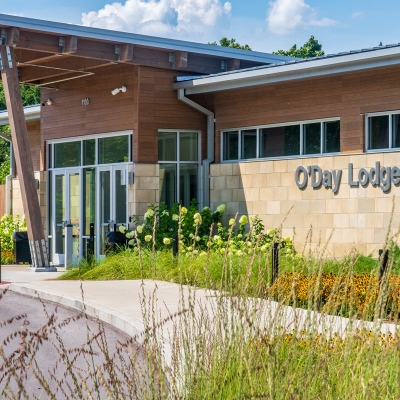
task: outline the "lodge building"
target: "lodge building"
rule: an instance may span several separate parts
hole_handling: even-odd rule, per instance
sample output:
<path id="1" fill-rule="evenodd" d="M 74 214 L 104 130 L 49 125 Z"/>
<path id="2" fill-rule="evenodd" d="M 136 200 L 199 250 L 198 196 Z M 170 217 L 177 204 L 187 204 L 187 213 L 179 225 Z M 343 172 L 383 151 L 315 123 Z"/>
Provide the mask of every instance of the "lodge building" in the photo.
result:
<path id="1" fill-rule="evenodd" d="M 400 82 L 400 45 L 383 46 L 302 60 L 270 54 L 37 20 L 0 14 L 2 79 L 5 86 L 12 84 L 12 80 L 41 87 L 41 106 L 25 108 L 26 125 L 17 122 L 25 117 L 10 89 L 8 111 L 0 112 L 0 123 L 14 127 L 13 142 L 15 165 L 7 179 L 7 209 L 9 213 L 34 216 L 28 189 L 38 181 L 37 194 L 44 240 L 33 231 L 30 237 L 38 266 L 46 258 L 56 266 L 64 263 L 64 221 L 73 224 L 73 249 L 76 258 L 85 255 L 90 223 L 95 225 L 97 256 L 103 256 L 106 231 L 122 224 L 129 225 L 133 214 L 143 215 L 150 203 L 181 201 L 186 206 L 193 197 L 199 199 L 200 205 L 214 208 L 224 202 L 227 206 L 226 219 L 238 214 L 261 216 L 267 228 L 283 227 L 283 235 L 293 236 L 299 249 L 308 240 L 313 248 L 328 243 L 328 253 L 338 256 L 347 254 L 354 245 L 362 253 L 375 255 L 385 241 L 388 230 L 394 236 L 400 226 Z M 21 146 L 25 125 L 30 151 L 25 153 Z M 28 158 L 33 168 L 23 166 Z"/>

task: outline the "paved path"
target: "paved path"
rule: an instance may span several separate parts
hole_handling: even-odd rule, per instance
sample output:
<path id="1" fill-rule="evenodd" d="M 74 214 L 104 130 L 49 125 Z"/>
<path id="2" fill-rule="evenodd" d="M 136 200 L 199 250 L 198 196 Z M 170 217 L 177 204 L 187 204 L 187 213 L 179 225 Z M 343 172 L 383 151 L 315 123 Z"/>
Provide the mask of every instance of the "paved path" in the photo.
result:
<path id="1" fill-rule="evenodd" d="M 88 354 L 90 348 L 87 343 L 88 338 L 102 331 L 107 344 L 107 352 L 111 359 L 117 376 L 117 370 L 122 366 L 117 349 L 121 349 L 120 343 L 128 343 L 131 337 L 107 324 L 101 325 L 93 318 L 84 318 L 80 312 L 62 307 L 52 302 L 41 301 L 37 299 L 7 291 L 0 300 L 0 322 L 10 321 L 0 326 L 0 368 L 2 364 L 8 365 L 7 371 L 11 371 L 13 366 L 17 368 L 22 365 L 22 371 L 26 371 L 26 376 L 20 369 L 15 370 L 16 375 L 9 377 L 0 373 L 0 397 L 4 398 L 12 393 L 18 393 L 18 381 L 24 387 L 23 398 L 49 398 L 47 392 L 43 389 L 44 384 L 35 375 L 39 373 L 43 375 L 44 380 L 57 399 L 71 398 L 78 398 L 80 389 L 82 398 L 89 398 L 90 391 L 92 397 L 97 398 L 93 370 L 94 365 L 103 373 L 108 376 L 104 354 L 104 349 L 101 340 L 94 340 L 91 345 L 93 357 Z M 128 398 L 126 379 L 119 373 L 121 397 Z M 86 382 L 87 388 L 75 386 L 73 376 L 80 376 Z M 100 386 L 98 390 L 101 398 L 107 398 L 107 394 L 99 379 Z M 144 367 L 143 355 L 139 350 L 137 365 Z M 67 367 L 67 358 L 72 363 L 70 371 Z M 123 355 L 128 362 L 127 352 L 123 352 Z M 133 343 L 133 347 L 138 350 L 138 344 Z M 24 317 L 15 320 L 19 315 Z"/>
<path id="2" fill-rule="evenodd" d="M 396 328 L 395 324 L 382 324 L 377 326 L 370 322 L 353 321 L 343 318 L 280 305 L 274 301 L 255 299 L 247 299 L 243 300 L 222 296 L 212 291 L 187 287 L 172 283 L 157 281 L 84 281 L 86 282 L 42 280 L 48 276 L 43 273 L 30 272 L 32 278 L 23 271 L 11 271 L 3 278 L 11 281 L 10 289 L 18 293 L 43 298 L 81 311 L 85 303 L 87 314 L 106 322 L 127 333 L 140 343 L 143 341 L 145 332 L 150 333 L 156 332 L 158 341 L 162 341 L 165 361 L 168 365 L 172 365 L 173 344 L 178 342 L 182 335 L 193 335 L 185 340 L 193 341 L 194 335 L 205 335 L 207 340 L 212 340 L 216 321 L 223 320 L 224 328 L 231 326 L 239 326 L 242 332 L 246 332 L 250 329 L 252 334 L 268 329 L 283 327 L 285 331 L 312 329 L 331 334 L 335 332 L 344 335 L 349 327 L 354 328 L 378 329 L 384 332 L 395 332 Z M 188 312 L 189 304 L 193 305 L 192 312 Z M 186 329 L 189 323 L 192 327 L 191 331 Z"/>
<path id="3" fill-rule="evenodd" d="M 58 268 L 58 272 L 34 272 L 30 270 L 28 265 L 2 265 L 1 268 L 1 281 L 20 283 L 29 283 L 33 282 L 46 280 L 50 279 L 54 279 L 61 275 L 65 272 L 65 268 Z"/>

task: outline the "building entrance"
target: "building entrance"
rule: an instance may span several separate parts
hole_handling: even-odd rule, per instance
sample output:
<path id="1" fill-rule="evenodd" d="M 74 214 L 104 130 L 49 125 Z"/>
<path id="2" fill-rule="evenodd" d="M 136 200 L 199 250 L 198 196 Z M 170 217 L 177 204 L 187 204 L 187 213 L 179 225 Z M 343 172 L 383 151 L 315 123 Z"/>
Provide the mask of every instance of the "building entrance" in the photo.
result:
<path id="1" fill-rule="evenodd" d="M 65 265 L 65 237 L 67 224 L 72 224 L 72 264 L 76 265 L 80 257 L 86 257 L 90 235 L 90 225 L 94 223 L 95 241 L 94 251 L 97 257 L 104 257 L 107 247 L 107 234 L 122 225 L 127 226 L 128 221 L 127 214 L 127 192 L 127 165 L 108 165 L 102 167 L 71 169 L 53 171 L 51 185 L 54 189 L 52 195 L 52 218 L 53 224 L 51 228 L 53 245 L 52 260 L 54 265 Z"/>

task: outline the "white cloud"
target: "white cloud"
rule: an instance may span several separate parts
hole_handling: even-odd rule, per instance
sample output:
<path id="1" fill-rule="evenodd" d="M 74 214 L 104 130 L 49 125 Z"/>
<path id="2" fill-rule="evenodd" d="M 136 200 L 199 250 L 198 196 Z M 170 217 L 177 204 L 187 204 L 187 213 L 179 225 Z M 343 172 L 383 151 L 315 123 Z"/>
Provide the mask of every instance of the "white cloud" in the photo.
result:
<path id="1" fill-rule="evenodd" d="M 357 19 L 357 18 L 359 19 L 363 18 L 364 14 L 364 12 L 358 11 L 360 12 L 356 12 L 352 13 L 352 18 Z"/>
<path id="2" fill-rule="evenodd" d="M 219 0 L 126 0 L 124 4 L 117 2 L 105 5 L 102 9 L 82 14 L 82 25 L 102 28 L 125 31 L 156 36 L 173 37 L 184 39 L 207 40 L 214 40 L 219 37 L 219 28 L 227 26 L 232 8 L 231 3 L 227 1 L 223 3 Z"/>
<path id="3" fill-rule="evenodd" d="M 269 3 L 269 8 L 267 12 L 267 17 L 268 29 L 273 33 L 281 35 L 292 33 L 300 29 L 305 29 L 314 26 L 328 26 L 335 25 L 337 21 L 327 18 L 319 18 L 316 10 L 309 5 L 303 0 L 274 0 Z"/>

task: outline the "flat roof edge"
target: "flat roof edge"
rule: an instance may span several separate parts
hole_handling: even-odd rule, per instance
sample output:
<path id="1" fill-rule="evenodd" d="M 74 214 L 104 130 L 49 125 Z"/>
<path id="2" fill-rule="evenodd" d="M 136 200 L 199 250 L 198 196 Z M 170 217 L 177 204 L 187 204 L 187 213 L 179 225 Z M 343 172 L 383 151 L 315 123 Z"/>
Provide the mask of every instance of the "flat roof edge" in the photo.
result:
<path id="1" fill-rule="evenodd" d="M 28 106 L 24 107 L 24 111 L 25 119 L 26 121 L 31 120 L 39 120 L 40 118 L 41 105 L 35 105 L 33 106 Z M 9 117 L 8 112 L 7 110 L 4 110 L 0 111 L 0 126 L 8 125 L 9 123 Z"/>
<path id="2" fill-rule="evenodd" d="M 231 73 L 227 73 L 205 76 L 188 81 L 175 82 L 172 86 L 173 90 L 184 89 L 186 94 L 193 94 L 239 88 L 245 87 L 291 80 L 295 80 L 362 70 L 396 65 L 400 64 L 400 48 L 384 49 L 378 56 L 376 52 L 364 53 L 358 53 L 340 57 L 311 60 L 307 62 L 299 63 L 291 63 L 280 65 L 257 67 L 247 70 L 239 70 Z"/>

